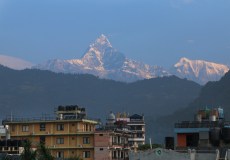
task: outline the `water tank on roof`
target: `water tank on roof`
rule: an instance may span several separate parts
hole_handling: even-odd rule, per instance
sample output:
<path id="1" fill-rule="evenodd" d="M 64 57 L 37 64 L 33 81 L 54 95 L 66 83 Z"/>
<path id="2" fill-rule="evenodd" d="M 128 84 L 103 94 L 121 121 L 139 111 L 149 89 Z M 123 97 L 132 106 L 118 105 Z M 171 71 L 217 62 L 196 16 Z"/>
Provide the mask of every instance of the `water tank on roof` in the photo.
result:
<path id="1" fill-rule="evenodd" d="M 220 142 L 220 133 L 221 129 L 216 127 L 217 128 L 214 128 L 210 129 L 210 133 L 209 131 L 210 137 L 209 135 L 211 143 L 213 146 L 219 146 Z"/>
<path id="2" fill-rule="evenodd" d="M 222 128 L 222 139 L 223 139 L 225 143 L 230 143 L 230 126 L 226 126 Z"/>
<path id="3" fill-rule="evenodd" d="M 216 115 L 210 115 L 210 116 L 209 120 L 213 122 L 216 121 Z"/>
<path id="4" fill-rule="evenodd" d="M 197 114 L 196 117 L 196 121 L 201 122 L 202 120 L 202 115 L 201 114 Z"/>

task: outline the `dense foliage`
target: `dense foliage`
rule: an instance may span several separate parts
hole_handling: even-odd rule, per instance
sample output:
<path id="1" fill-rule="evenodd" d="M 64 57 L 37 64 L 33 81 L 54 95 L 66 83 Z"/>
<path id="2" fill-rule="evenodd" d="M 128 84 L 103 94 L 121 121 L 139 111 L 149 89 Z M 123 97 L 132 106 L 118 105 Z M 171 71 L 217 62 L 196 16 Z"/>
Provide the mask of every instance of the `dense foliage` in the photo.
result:
<path id="1" fill-rule="evenodd" d="M 138 150 L 144 151 L 147 150 L 151 149 L 151 148 L 150 144 L 146 144 L 138 146 Z M 160 144 L 152 144 L 152 149 L 158 148 L 162 148 L 162 145 Z"/>

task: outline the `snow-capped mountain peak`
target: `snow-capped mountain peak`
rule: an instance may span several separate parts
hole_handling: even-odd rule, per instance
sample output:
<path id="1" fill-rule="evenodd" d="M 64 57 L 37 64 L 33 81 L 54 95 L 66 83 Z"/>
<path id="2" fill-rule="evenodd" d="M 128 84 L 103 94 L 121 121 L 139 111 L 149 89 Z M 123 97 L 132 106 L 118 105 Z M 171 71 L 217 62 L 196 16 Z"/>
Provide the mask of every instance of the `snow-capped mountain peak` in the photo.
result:
<path id="1" fill-rule="evenodd" d="M 107 37 L 103 34 L 101 34 L 95 41 L 95 42 L 90 45 L 91 50 L 92 48 L 100 51 L 103 52 L 104 49 L 107 48 L 112 48 L 112 46 Z"/>
<path id="2" fill-rule="evenodd" d="M 211 62 L 200 60 L 191 60 L 187 58 L 184 57 L 180 59 L 178 63 L 175 64 L 172 70 L 173 74 L 174 74 L 182 78 L 186 78 L 197 82 L 201 84 L 204 84 L 208 82 L 209 81 L 216 81 L 220 79 L 225 73 L 229 71 L 229 67 L 225 65 Z"/>
<path id="3" fill-rule="evenodd" d="M 139 62 L 126 58 L 125 55 L 113 48 L 111 44 L 106 36 L 102 34 L 102 35 L 97 38 L 89 47 L 81 59 L 62 60 L 61 62 L 57 61 L 48 61 L 42 64 L 35 66 L 35 68 L 42 69 L 51 70 L 56 72 L 75 73 L 86 73 L 93 74 L 102 78 L 114 79 L 114 80 L 130 82 L 137 80 L 166 76 L 169 75 L 168 72 L 161 67 L 156 66 L 152 66 Z"/>
<path id="4" fill-rule="evenodd" d="M 142 79 L 146 79 L 167 76 L 171 75 L 175 75 L 182 78 L 186 78 L 201 84 L 205 84 L 209 81 L 216 81 L 220 79 L 229 69 L 226 65 L 209 62 L 201 60 L 191 60 L 185 57 L 181 58 L 172 68 L 170 71 L 166 70 L 162 67 L 145 64 L 128 58 L 123 54 L 114 49 L 106 36 L 102 34 L 90 45 L 88 49 L 85 53 L 82 58 L 78 59 L 64 60 L 51 60 L 39 65 L 35 66 L 35 68 L 49 70 L 57 72 L 72 73 L 86 73 L 95 75 L 104 78 L 116 80 L 121 81 L 131 82 Z"/>

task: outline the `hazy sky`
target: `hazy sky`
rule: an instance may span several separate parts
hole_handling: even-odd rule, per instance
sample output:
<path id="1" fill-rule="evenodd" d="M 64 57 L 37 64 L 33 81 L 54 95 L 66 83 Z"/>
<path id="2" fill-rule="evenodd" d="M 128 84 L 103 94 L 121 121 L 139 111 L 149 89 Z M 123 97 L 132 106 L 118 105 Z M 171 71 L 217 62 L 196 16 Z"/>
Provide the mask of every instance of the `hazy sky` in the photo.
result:
<path id="1" fill-rule="evenodd" d="M 90 44 L 102 33 L 108 36 L 110 41 L 115 48 L 124 53 L 127 57 L 154 65 L 159 65 L 168 67 L 177 62 L 180 57 L 187 57 L 193 59 L 201 59 L 223 63 L 230 65 L 230 0 L 0 0 L 0 54 L 18 57 L 36 63 L 42 62 L 48 59 L 52 59 L 56 58 L 65 59 L 80 58 Z"/>

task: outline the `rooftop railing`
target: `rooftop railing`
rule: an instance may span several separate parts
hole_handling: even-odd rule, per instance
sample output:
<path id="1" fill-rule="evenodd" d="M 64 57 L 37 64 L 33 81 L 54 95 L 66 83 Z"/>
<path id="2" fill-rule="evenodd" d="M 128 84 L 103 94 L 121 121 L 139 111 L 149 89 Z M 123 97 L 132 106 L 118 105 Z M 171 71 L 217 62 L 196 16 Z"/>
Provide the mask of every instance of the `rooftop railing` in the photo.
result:
<path id="1" fill-rule="evenodd" d="M 178 128 L 207 128 L 222 127 L 223 125 L 224 124 L 218 121 L 204 121 L 200 122 L 196 121 L 189 122 L 191 121 L 184 121 L 180 123 L 175 123 L 175 126 L 173 127 Z"/>
<path id="2" fill-rule="evenodd" d="M 99 122 L 101 120 L 97 119 L 88 117 L 79 118 L 74 116 L 73 117 L 69 116 L 61 118 L 57 117 L 47 116 L 26 118 L 24 117 L 15 117 L 7 116 L 6 118 L 2 120 L 2 122 L 3 124 L 9 122 L 29 122 L 44 121 L 44 122 L 51 121 L 55 121 L 60 120 L 64 121 L 77 120 L 88 120 L 95 121 Z"/>

